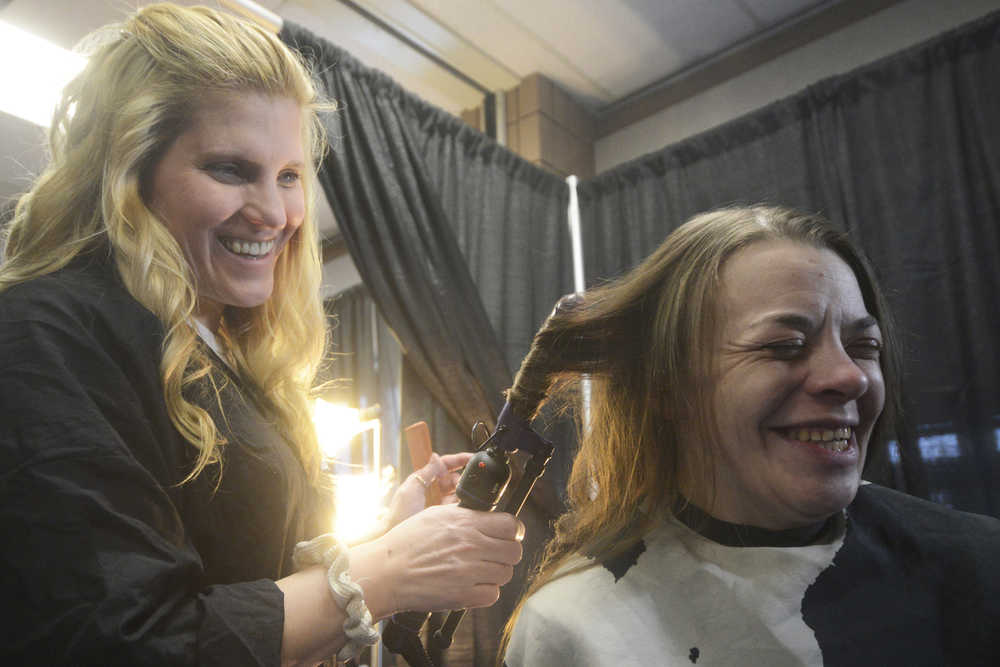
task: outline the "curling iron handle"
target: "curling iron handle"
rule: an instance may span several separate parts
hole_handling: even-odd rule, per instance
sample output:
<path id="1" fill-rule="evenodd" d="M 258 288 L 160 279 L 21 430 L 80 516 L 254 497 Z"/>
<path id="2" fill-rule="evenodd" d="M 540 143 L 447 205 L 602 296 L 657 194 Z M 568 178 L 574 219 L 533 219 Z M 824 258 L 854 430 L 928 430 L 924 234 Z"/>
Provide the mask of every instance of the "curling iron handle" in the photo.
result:
<path id="1" fill-rule="evenodd" d="M 511 474 L 508 458 L 505 452 L 489 447 L 487 449 L 476 452 L 465 467 L 456 488 L 456 495 L 459 500 L 459 506 L 481 511 L 492 511 L 509 483 Z"/>

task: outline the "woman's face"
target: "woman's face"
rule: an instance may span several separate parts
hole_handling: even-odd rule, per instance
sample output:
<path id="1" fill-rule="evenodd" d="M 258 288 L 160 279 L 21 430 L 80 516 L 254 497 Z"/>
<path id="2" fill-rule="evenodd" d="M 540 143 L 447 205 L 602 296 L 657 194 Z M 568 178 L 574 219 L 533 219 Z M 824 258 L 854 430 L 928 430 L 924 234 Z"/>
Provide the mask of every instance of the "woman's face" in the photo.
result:
<path id="1" fill-rule="evenodd" d="M 291 99 L 251 93 L 210 94 L 185 131 L 177 137 L 154 168 L 149 185 L 149 206 L 161 219 L 183 249 L 196 277 L 199 300 L 196 317 L 214 330 L 225 306 L 251 307 L 263 304 L 271 296 L 276 259 L 301 225 L 305 211 L 302 177 L 305 169 L 300 107 Z"/>
<path id="2" fill-rule="evenodd" d="M 758 242 L 734 254 L 722 267 L 720 299 L 720 335 L 716 346 L 717 372 L 714 389 L 714 405 L 721 442 L 715 455 L 717 495 L 712 514 L 727 521 L 775 529 L 793 528 L 821 520 L 849 505 L 857 492 L 868 441 L 884 403 L 884 387 L 879 358 L 881 334 L 877 323 L 867 310 L 857 281 L 851 269 L 832 251 L 790 241 Z"/>

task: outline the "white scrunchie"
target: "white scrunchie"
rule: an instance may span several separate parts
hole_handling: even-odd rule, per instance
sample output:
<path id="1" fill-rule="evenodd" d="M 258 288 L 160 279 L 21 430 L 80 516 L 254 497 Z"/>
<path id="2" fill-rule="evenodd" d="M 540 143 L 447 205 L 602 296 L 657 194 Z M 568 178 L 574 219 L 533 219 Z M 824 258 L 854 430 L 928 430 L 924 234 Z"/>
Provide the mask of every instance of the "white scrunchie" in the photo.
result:
<path id="1" fill-rule="evenodd" d="M 338 653 L 338 659 L 343 661 L 357 657 L 365 646 L 373 644 L 379 639 L 380 633 L 372 624 L 372 616 L 364 602 L 362 589 L 350 579 L 348 572 L 349 564 L 349 551 L 333 534 L 324 534 L 313 539 L 296 544 L 293 555 L 293 563 L 297 569 L 314 565 L 322 565 L 327 568 L 327 579 L 330 590 L 338 606 L 346 612 L 347 618 L 344 623 L 344 631 L 348 641 Z"/>

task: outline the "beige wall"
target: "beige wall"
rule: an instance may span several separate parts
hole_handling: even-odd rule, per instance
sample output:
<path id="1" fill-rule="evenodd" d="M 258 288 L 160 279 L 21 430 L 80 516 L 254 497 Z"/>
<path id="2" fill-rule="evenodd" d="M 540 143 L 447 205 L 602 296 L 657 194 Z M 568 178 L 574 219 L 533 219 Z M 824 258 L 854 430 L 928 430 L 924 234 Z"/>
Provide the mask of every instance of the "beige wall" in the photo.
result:
<path id="1" fill-rule="evenodd" d="M 535 73 L 525 78 L 518 87 L 506 93 L 507 144 L 510 149 L 528 160 L 561 176 L 575 175 L 581 178 L 594 176 L 594 145 L 595 125 L 593 117 L 567 93 L 543 75 Z"/>
<path id="2" fill-rule="evenodd" d="M 594 175 L 594 151 L 595 123 L 591 114 L 567 93 L 543 75 L 535 73 L 527 77 L 515 88 L 505 92 L 506 126 L 506 144 L 508 148 L 527 160 L 563 177 L 570 175 L 586 178 Z M 477 130 L 483 131 L 481 111 L 479 107 L 462 111 L 461 118 Z"/>

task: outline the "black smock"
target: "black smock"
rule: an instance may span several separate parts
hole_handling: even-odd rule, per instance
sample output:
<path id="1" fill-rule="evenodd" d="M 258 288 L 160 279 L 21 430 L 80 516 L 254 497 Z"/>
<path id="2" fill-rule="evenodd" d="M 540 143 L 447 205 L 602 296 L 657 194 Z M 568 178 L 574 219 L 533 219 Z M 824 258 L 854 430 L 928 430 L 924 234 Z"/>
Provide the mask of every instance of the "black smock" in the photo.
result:
<path id="1" fill-rule="evenodd" d="M 273 581 L 290 573 L 293 544 L 325 531 L 329 507 L 308 484 L 298 459 L 240 390 L 237 378 L 217 359 L 215 379 L 222 388 L 220 401 L 213 401 L 207 385 L 197 388 L 226 438 L 221 469 L 212 466 L 193 482 L 179 484 L 192 468 L 196 452 L 172 426 L 166 410 L 158 369 L 164 332 L 159 320 L 126 292 L 109 260 L 90 256 L 52 274 L 17 285 L 0 294 L 0 522 L 4 536 L 0 552 L 0 593 L 4 607 L 0 664 L 97 665 L 280 665 L 284 596 Z"/>

